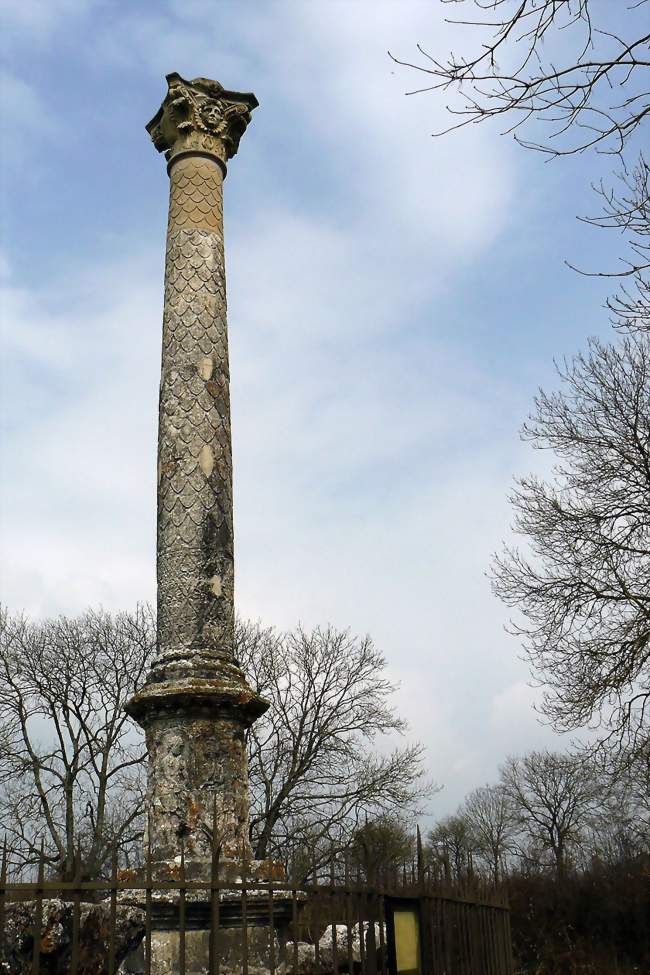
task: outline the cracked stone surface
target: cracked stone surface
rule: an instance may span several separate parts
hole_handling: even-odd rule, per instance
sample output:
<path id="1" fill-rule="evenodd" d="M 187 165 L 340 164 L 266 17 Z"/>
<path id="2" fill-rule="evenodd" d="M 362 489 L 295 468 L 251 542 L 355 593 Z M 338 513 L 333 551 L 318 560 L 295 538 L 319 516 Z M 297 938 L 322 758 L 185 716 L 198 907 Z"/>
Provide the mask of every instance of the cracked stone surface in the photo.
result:
<path id="1" fill-rule="evenodd" d="M 74 909 L 72 903 L 53 898 L 42 900 L 41 909 L 39 974 L 44 975 L 63 975 L 70 970 Z M 0 971 L 9 975 L 30 975 L 33 971 L 33 936 L 37 908 L 35 900 L 6 904 L 6 919 L 5 936 L 0 957 Z M 81 904 L 79 922 L 79 952 L 78 975 L 107 975 L 109 966 L 110 905 L 104 901 L 96 904 Z M 126 956 L 136 948 L 145 933 L 145 913 L 135 905 L 117 905 L 114 938 L 114 961 L 116 969 Z"/>
<path id="2" fill-rule="evenodd" d="M 190 859 L 211 860 L 212 817 L 215 799 L 217 820 L 223 833 L 222 854 L 225 858 L 236 859 L 242 855 L 242 842 L 248 831 L 248 791 L 245 734 L 240 721 L 224 719 L 214 722 L 210 717 L 189 719 L 179 714 L 155 720 L 148 731 L 147 740 L 150 759 L 149 789 L 152 806 L 152 833 L 150 841 L 158 859 L 171 860 L 177 855 L 179 833 L 185 835 L 185 855 Z"/>

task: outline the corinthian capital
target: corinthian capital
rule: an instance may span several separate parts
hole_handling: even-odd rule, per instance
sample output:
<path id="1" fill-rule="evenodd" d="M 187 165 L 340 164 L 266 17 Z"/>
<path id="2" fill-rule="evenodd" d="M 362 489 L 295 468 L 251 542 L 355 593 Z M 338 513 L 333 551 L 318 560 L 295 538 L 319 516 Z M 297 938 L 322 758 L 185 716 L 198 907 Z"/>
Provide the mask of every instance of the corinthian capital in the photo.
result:
<path id="1" fill-rule="evenodd" d="M 146 127 L 157 150 L 164 153 L 168 161 L 179 153 L 194 152 L 206 153 L 215 157 L 223 164 L 237 152 L 239 142 L 250 120 L 252 110 L 259 104 L 254 94 L 228 91 L 219 82 L 199 77 L 188 82 L 175 72 L 166 76 L 168 92 L 159 110 Z"/>

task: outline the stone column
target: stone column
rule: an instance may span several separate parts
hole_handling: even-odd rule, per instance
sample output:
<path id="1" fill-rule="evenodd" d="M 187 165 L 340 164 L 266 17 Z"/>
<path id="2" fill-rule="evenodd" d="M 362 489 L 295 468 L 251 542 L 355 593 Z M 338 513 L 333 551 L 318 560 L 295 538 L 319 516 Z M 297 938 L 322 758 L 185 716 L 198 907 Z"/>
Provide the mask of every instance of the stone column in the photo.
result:
<path id="1" fill-rule="evenodd" d="M 254 94 L 226 91 L 219 83 L 201 77 L 188 82 L 175 73 L 167 76 L 169 89 L 161 107 L 147 127 L 157 151 L 166 153 L 170 182 L 159 416 L 157 573 L 158 593 L 158 653 L 142 690 L 129 702 L 127 710 L 145 729 L 149 759 L 148 807 L 150 852 L 158 873 L 177 866 L 183 845 L 188 877 L 205 877 L 210 867 L 214 806 L 224 871 L 250 857 L 248 830 L 249 806 L 245 730 L 269 705 L 252 691 L 235 660 L 233 647 L 234 591 L 231 433 L 222 204 L 222 187 L 228 159 L 234 156 L 257 102 Z"/>

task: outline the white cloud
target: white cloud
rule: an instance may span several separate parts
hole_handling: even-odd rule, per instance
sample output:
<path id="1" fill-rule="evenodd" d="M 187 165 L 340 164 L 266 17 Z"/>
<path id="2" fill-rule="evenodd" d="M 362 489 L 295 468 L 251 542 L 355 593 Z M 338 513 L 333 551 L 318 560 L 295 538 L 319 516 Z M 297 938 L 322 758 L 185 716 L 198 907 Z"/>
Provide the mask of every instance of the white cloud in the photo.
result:
<path id="1" fill-rule="evenodd" d="M 460 269 L 483 257 L 509 224 L 517 176 L 507 146 L 477 130 L 445 144 L 429 138 L 436 121 L 433 101 L 406 99 L 384 49 L 413 45 L 434 28 L 429 5 L 381 3 L 369 5 L 331 4 L 272 4 L 244 18 L 231 6 L 228 23 L 208 15 L 212 5 L 185 2 L 152 8 L 122 5 L 79 50 L 93 70 L 201 74 L 216 69 L 224 84 L 254 88 L 263 102 L 226 185 L 234 428 L 238 599 L 242 612 L 280 626 L 331 622 L 373 635 L 400 686 L 399 706 L 429 750 L 433 778 L 447 785 L 437 809 L 494 774 L 505 742 L 499 694 L 526 679 L 512 640 L 502 634 L 503 613 L 483 575 L 508 519 L 504 494 L 522 453 L 514 437 L 523 398 L 515 377 L 496 372 L 451 338 L 443 315 Z M 116 608 L 153 595 L 155 508 L 155 439 L 162 289 L 160 253 L 144 255 L 121 227 L 104 226 L 119 256 L 107 267 L 92 255 L 61 255 L 57 281 L 5 282 L 4 457 L 1 526 L 3 601 L 34 614 L 79 611 L 90 602 Z M 300 169 L 301 185 L 292 186 L 284 171 L 293 158 L 307 152 L 319 165 Z M 97 103 L 97 114 L 109 117 L 107 103 Z"/>
<path id="2" fill-rule="evenodd" d="M 467 259 L 492 242 L 505 227 L 516 186 L 511 146 L 480 126 L 447 140 L 433 140 L 430 134 L 444 124 L 446 117 L 442 101 L 426 95 L 406 97 L 405 91 L 421 78 L 393 65 L 386 50 L 414 51 L 418 41 L 430 39 L 435 25 L 437 46 L 444 50 L 454 31 L 431 16 L 430 4 L 419 2 L 402 3 L 397 17 L 394 2 L 352 3 L 306 3 L 294 0 L 257 6 L 254 16 L 241 17 L 236 4 L 223 4 L 217 12 L 204 0 L 149 6 L 125 5 L 91 34 L 81 54 L 95 69 L 98 63 L 111 70 L 132 72 L 135 65 L 153 79 L 160 78 L 162 95 L 164 74 L 174 69 L 187 76 L 216 74 L 226 86 L 255 90 L 262 102 L 254 123 L 272 143 L 273 164 L 281 170 L 284 156 L 308 146 L 322 153 L 331 174 L 340 182 L 328 197 L 335 221 L 342 220 L 341 205 L 351 223 L 372 228 L 375 251 L 394 250 L 393 241 L 401 241 L 404 267 L 412 256 L 429 249 L 429 266 Z M 248 136 L 243 152 L 255 152 Z M 258 159 L 258 166 L 268 167 L 269 159 Z M 293 196 L 296 208 L 304 204 L 301 198 Z"/>
<path id="3" fill-rule="evenodd" d="M 54 35 L 61 32 L 69 32 L 77 20 L 97 6 L 97 0 L 0 0 L 0 11 L 3 17 L 4 43 L 8 45 L 9 39 L 27 41 L 31 44 L 51 41 Z"/>
<path id="4" fill-rule="evenodd" d="M 486 130 L 475 128 L 447 140 L 432 140 L 432 133 L 449 124 L 443 100 L 426 95 L 408 96 L 404 92 L 419 85 L 423 77 L 393 64 L 386 52 L 415 52 L 417 43 L 430 40 L 435 26 L 435 48 L 445 52 L 454 30 L 431 15 L 431 4 L 417 2 L 403 5 L 397 17 L 394 2 L 373 2 L 371 17 L 365 4 L 337 4 L 337 17 L 331 16 L 331 8 L 321 4 L 288 4 L 294 39 L 302 55 L 301 74 L 315 82 L 293 86 L 312 132 L 327 141 L 333 153 L 342 158 L 341 173 L 343 179 L 350 175 L 368 209 L 380 214 L 392 234 L 404 234 L 402 242 L 407 252 L 436 242 L 446 248 L 438 257 L 442 263 L 468 245 L 472 250 L 490 243 L 503 228 L 516 187 L 510 147 Z M 290 65 L 295 79 L 295 56 Z"/>
<path id="5" fill-rule="evenodd" d="M 334 239 L 330 229 L 300 224 L 299 252 L 317 256 L 317 272 L 293 277 L 264 271 L 264 261 L 281 263 L 296 229 L 296 218 L 273 209 L 267 219 L 277 230 L 276 238 L 253 232 L 249 251 L 243 233 L 230 254 L 231 331 L 239 606 L 243 613 L 280 626 L 328 621 L 373 635 L 401 686 L 398 701 L 416 736 L 430 745 L 432 776 L 447 786 L 436 806 L 452 801 L 475 774 L 483 778 L 490 746 L 476 730 L 487 725 L 489 693 L 511 678 L 513 649 L 501 634 L 502 611 L 489 592 L 483 573 L 507 517 L 503 493 L 520 448 L 493 433 L 512 401 L 469 355 L 450 352 L 441 336 L 419 337 L 412 348 L 394 321 L 403 304 L 400 277 L 380 285 L 380 299 L 372 295 L 372 270 L 341 259 L 354 242 Z M 127 254 L 111 266 L 67 273 L 64 285 L 35 292 L 9 291 L 10 380 L 5 386 L 10 431 L 5 443 L 14 474 L 5 478 L 2 508 L 3 600 L 35 614 L 81 610 L 87 603 L 119 607 L 153 595 L 155 417 L 162 289 L 157 258 Z M 330 303 L 324 282 L 336 282 L 336 300 Z M 374 300 L 377 305 L 358 330 L 354 326 Z"/>
<path id="6" fill-rule="evenodd" d="M 33 153 L 35 145 L 39 145 L 40 152 L 50 143 L 55 131 L 55 126 L 48 116 L 41 95 L 35 86 L 16 74 L 6 69 L 0 71 L 0 122 L 3 132 L 3 161 L 5 166 L 20 167 L 24 173 L 28 159 L 32 170 L 41 171 L 42 167 L 38 162 L 39 154 L 34 160 Z"/>
<path id="7" fill-rule="evenodd" d="M 150 502 L 155 483 L 155 409 L 159 340 L 160 290 L 145 283 L 150 273 L 146 261 L 131 257 L 127 263 L 84 274 L 79 266 L 75 282 L 48 291 L 29 293 L 5 285 L 1 298 L 4 328 L 2 375 L 5 455 L 0 516 L 3 551 L 2 590 L 5 603 L 38 614 L 80 610 L 87 603 L 102 603 L 108 606 L 129 605 L 152 594 L 151 537 L 155 515 Z"/>

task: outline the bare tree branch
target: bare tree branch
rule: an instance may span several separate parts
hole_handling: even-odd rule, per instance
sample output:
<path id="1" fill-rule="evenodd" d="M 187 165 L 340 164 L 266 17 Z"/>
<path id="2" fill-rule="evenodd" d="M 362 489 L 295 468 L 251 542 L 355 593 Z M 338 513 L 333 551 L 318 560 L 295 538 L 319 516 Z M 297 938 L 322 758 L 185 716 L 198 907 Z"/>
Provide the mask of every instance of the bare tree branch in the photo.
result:
<path id="1" fill-rule="evenodd" d="M 560 731 L 597 723 L 601 729 L 600 742 L 618 750 L 625 758 L 648 749 L 648 706 L 650 694 L 650 336 L 643 332 L 622 336 L 615 346 L 590 340 L 588 351 L 557 367 L 563 388 L 552 395 L 539 391 L 534 412 L 523 428 L 523 437 L 539 449 L 552 450 L 557 459 L 552 479 L 545 480 L 532 476 L 519 479 L 510 499 L 515 513 L 514 530 L 528 542 L 527 551 L 507 546 L 493 562 L 493 587 L 498 596 L 521 613 L 510 629 L 521 638 L 535 672 L 545 689 L 543 711 Z"/>
<path id="2" fill-rule="evenodd" d="M 251 796 L 251 828 L 256 857 L 279 855 L 282 846 L 300 836 L 305 845 L 346 843 L 363 815 L 376 816 L 398 808 L 403 817 L 414 816 L 420 802 L 433 791 L 424 778 L 421 745 L 409 745 L 381 755 L 372 749 L 379 737 L 406 731 L 405 721 L 398 717 L 389 701 L 395 687 L 384 677 L 385 662 L 368 637 L 359 639 L 330 627 L 280 634 L 255 624 L 239 622 L 237 632 L 238 656 L 255 689 L 270 700 L 273 706 L 249 731 L 249 761 Z"/>
<path id="3" fill-rule="evenodd" d="M 424 75 L 427 83 L 408 94 L 436 91 L 453 91 L 460 97 L 446 107 L 456 120 L 437 135 L 494 118 L 504 118 L 507 130 L 524 146 L 555 156 L 579 153 L 591 148 L 619 155 L 650 114 L 650 35 L 642 18 L 633 7 L 627 7 L 621 32 L 607 29 L 601 6 L 599 26 L 592 21 L 592 0 L 444 0 L 459 7 L 468 3 L 478 11 L 478 18 L 466 17 L 452 22 L 464 26 L 471 44 L 479 33 L 487 35 L 467 57 L 452 54 L 440 60 L 418 44 L 418 60 L 405 60 L 390 55 L 396 63 Z M 535 122 L 548 130 L 530 139 L 521 132 Z M 624 19 L 619 5 L 619 23 Z"/>

